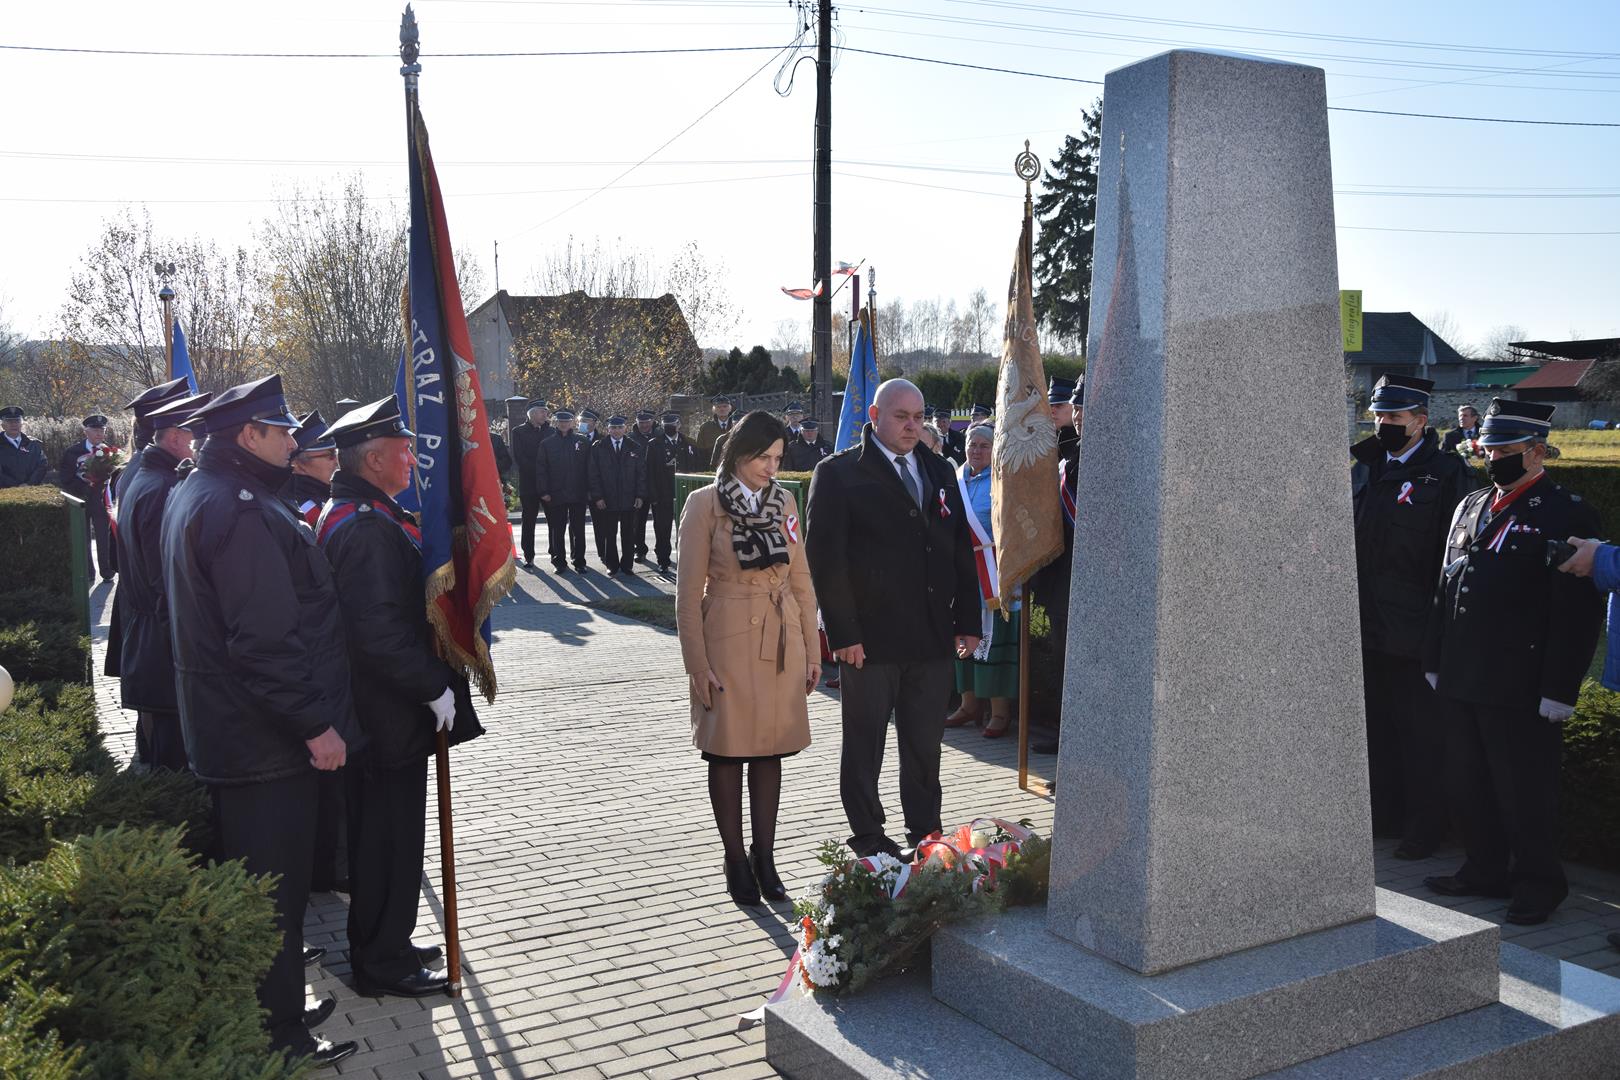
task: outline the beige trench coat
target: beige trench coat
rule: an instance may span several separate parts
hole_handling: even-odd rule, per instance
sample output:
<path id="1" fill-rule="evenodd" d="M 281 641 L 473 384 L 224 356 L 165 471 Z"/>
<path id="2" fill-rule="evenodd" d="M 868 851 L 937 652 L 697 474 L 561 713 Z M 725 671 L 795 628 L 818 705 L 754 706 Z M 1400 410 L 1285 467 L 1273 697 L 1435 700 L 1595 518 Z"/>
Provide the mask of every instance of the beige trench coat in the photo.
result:
<path id="1" fill-rule="evenodd" d="M 817 604 L 803 546 L 803 526 L 793 495 L 787 494 L 786 514 L 793 516 L 797 538 L 789 537 L 790 564 L 762 570 L 743 570 L 732 547 L 732 521 L 720 504 L 717 490 L 712 484 L 691 494 L 684 506 L 679 531 L 676 607 L 678 630 L 686 673 L 699 676 L 711 668 L 725 690 L 712 692 L 713 709 L 705 709 L 695 693 L 690 695 L 693 743 L 699 750 L 726 757 L 760 757 L 798 752 L 810 744 L 806 686 L 809 664 L 819 664 L 820 652 L 816 620 Z"/>

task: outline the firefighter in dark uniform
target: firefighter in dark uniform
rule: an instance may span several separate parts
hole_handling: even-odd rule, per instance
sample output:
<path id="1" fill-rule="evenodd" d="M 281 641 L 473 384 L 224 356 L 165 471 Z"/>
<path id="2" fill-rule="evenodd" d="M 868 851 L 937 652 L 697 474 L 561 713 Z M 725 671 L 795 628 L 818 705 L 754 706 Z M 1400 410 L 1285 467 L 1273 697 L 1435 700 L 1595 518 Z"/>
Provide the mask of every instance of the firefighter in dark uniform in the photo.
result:
<path id="1" fill-rule="evenodd" d="M 788 433 L 787 443 L 790 444 L 795 440 L 799 438 L 806 412 L 801 402 L 795 400 L 788 403 L 785 407 L 783 413 L 783 421 Z"/>
<path id="2" fill-rule="evenodd" d="M 672 567 L 672 533 L 675 514 L 675 487 L 677 473 L 691 473 L 700 468 L 697 447 L 680 431 L 680 414 L 672 411 L 661 414 L 661 429 L 648 444 L 646 467 L 647 503 L 650 509 L 654 527 L 654 550 L 659 571 L 668 574 Z"/>
<path id="3" fill-rule="evenodd" d="M 554 570 L 559 574 L 565 572 L 569 553 L 576 572 L 587 572 L 584 537 L 589 463 L 591 445 L 588 439 L 574 430 L 575 416 L 571 410 L 559 409 L 555 412 L 556 436 L 541 445 L 537 476 L 539 496 L 545 507 L 549 540 L 548 551 Z"/>
<path id="4" fill-rule="evenodd" d="M 1073 424 L 1073 407 L 1072 400 L 1078 381 L 1052 375 L 1049 379 L 1049 403 L 1057 428 L 1059 459 L 1069 457 L 1079 440 L 1079 433 Z"/>
<path id="5" fill-rule="evenodd" d="M 103 581 L 112 581 L 117 571 L 116 541 L 109 518 L 105 488 L 106 480 L 91 480 L 86 471 L 89 460 L 97 446 L 104 445 L 108 418 L 101 414 L 91 414 L 82 420 L 84 439 L 67 447 L 58 461 L 58 486 L 65 493 L 82 500 L 92 534 L 95 559 L 92 565 L 88 546 L 85 555 L 88 575 L 98 568 Z"/>
<path id="6" fill-rule="evenodd" d="M 592 407 L 586 407 L 579 412 L 579 432 L 592 446 L 603 437 L 603 433 L 598 429 L 601 419 L 600 413 Z"/>
<path id="7" fill-rule="evenodd" d="M 347 930 L 355 986 L 362 994 L 418 997 L 446 991 L 449 976 L 424 967 L 440 950 L 411 943 L 419 905 L 425 842 L 428 758 L 434 753 L 437 732 L 444 731 L 452 745 L 482 733 L 465 680 L 437 655 L 426 611 L 421 562 L 421 535 L 415 519 L 394 501 L 411 483 L 413 433 L 404 424 L 393 395 L 345 413 L 327 431 L 338 447 L 339 468 L 316 528 L 320 546 L 331 565 L 345 630 L 354 704 L 367 745 L 345 766 L 350 895 Z"/>
<path id="8" fill-rule="evenodd" d="M 734 406 L 730 398 L 722 393 L 711 398 L 712 416 L 700 426 L 694 441 L 701 460 L 711 467 L 715 467 L 719 459 L 717 455 L 716 445 L 721 438 L 728 433 L 733 425 L 732 415 Z"/>
<path id="9" fill-rule="evenodd" d="M 118 640 L 121 706 L 137 713 L 137 745 L 139 759 L 151 768 L 184 771 L 189 768 L 177 704 L 171 636 L 171 610 L 165 598 L 160 531 L 165 507 L 181 476 L 177 467 L 191 456 L 191 432 L 182 426 L 212 395 L 184 396 L 152 411 L 143 418 L 149 440 L 136 464 L 126 469 L 130 477 L 119 506 L 121 575 L 116 598 L 120 628 Z"/>
<path id="10" fill-rule="evenodd" d="M 636 422 L 627 435 L 640 444 L 645 451 L 659 434 L 654 422 L 657 416 L 652 411 L 643 409 L 636 412 Z M 632 528 L 635 550 L 634 554 L 637 560 L 644 560 L 649 552 L 646 540 L 646 526 L 651 513 L 651 508 L 647 500 L 643 500 L 642 504 L 635 514 Z M 650 467 L 651 459 L 649 454 L 645 459 Z"/>
<path id="11" fill-rule="evenodd" d="M 1426 859 L 1444 840 L 1448 831 L 1443 774 L 1444 727 L 1432 692 L 1424 679 L 1421 655 L 1447 531 L 1459 500 L 1476 485 L 1459 456 L 1442 451 L 1435 429 L 1428 427 L 1432 380 L 1384 374 L 1373 388 L 1369 407 L 1375 418 L 1375 434 L 1351 446 L 1352 476 L 1369 775 L 1374 836 L 1401 839 L 1394 853 L 1398 859 Z"/>
<path id="12" fill-rule="evenodd" d="M 550 410 L 548 403 L 541 398 L 529 402 L 525 421 L 512 429 L 510 451 L 517 465 L 521 518 L 520 536 L 525 567 L 533 568 L 536 521 L 541 505 L 535 486 L 535 477 L 540 445 L 556 433 L 549 420 Z"/>
<path id="13" fill-rule="evenodd" d="M 1560 573 L 1549 562 L 1548 541 L 1600 535 L 1600 518 L 1591 506 L 1553 481 L 1544 470 L 1553 405 L 1498 399 L 1489 406 L 1481 431 L 1492 485 L 1469 495 L 1459 505 L 1447 535 L 1442 578 L 1425 641 L 1424 672 L 1441 699 L 1447 727 L 1447 791 L 1464 846 L 1465 862 L 1454 874 L 1427 878 L 1425 884 L 1442 895 L 1508 898 L 1507 922 L 1532 925 L 1544 921 L 1569 893 L 1557 853 L 1562 722 L 1572 715 L 1603 624 L 1603 598 L 1589 579 Z"/>
<path id="14" fill-rule="evenodd" d="M 594 516 L 602 520 L 603 560 L 611 575 L 634 573 L 634 560 L 632 531 L 635 513 L 646 502 L 646 453 L 642 445 L 627 437 L 625 417 L 615 414 L 607 419 L 607 435 L 591 448 L 588 472 L 588 495 Z"/>
<path id="15" fill-rule="evenodd" d="M 816 418 L 801 419 L 799 434 L 789 440 L 783 458 L 783 470 L 791 472 L 813 472 L 819 462 L 832 454 L 832 447 L 819 436 L 820 423 Z"/>
<path id="16" fill-rule="evenodd" d="M 337 770 L 360 743 L 350 686 L 348 656 L 332 572 L 308 528 L 278 494 L 287 480 L 297 421 L 287 410 L 278 374 L 226 390 L 194 414 L 208 435 L 192 474 L 174 489 L 164 510 L 161 532 L 164 589 L 172 626 L 177 703 L 189 762 L 212 796 L 218 848 L 225 859 L 243 859 L 247 873 L 279 877 L 270 894 L 282 943 L 258 989 L 273 1049 L 311 1056 L 327 1065 L 355 1053 L 357 1044 L 316 1041 L 305 1022 L 302 935 L 314 849 L 319 772 Z"/>
<path id="17" fill-rule="evenodd" d="M 337 446 L 328 433 L 328 427 L 319 411 L 313 410 L 299 419 L 300 426 L 295 433 L 296 450 L 291 459 L 292 474 L 283 493 L 300 517 L 313 528 L 324 504 L 329 497 L 332 477 L 337 469 Z"/>
<path id="18" fill-rule="evenodd" d="M 43 444 L 27 435 L 22 430 L 24 412 L 20 406 L 8 406 L 0 410 L 0 488 L 43 484 L 48 467 Z"/>
<path id="19" fill-rule="evenodd" d="M 1055 644 L 1058 657 L 1066 657 L 1070 601 L 1070 589 L 1077 505 L 1076 494 L 1084 410 L 1084 378 L 1074 381 L 1066 403 L 1069 423 L 1059 430 L 1058 480 L 1064 544 L 1062 554 L 1036 573 L 1032 581 L 1033 598 L 1047 613 L 1050 625 L 1049 640 Z M 1030 740 L 1031 751 L 1054 755 L 1059 751 L 1061 730 L 1061 701 L 1049 703 L 1051 710 L 1047 719 L 1050 730 Z M 1054 417 L 1061 415 L 1052 400 L 1062 388 L 1055 377 L 1049 389 L 1049 403 L 1054 404 Z M 1065 438 L 1065 432 L 1073 433 L 1071 438 Z M 1049 788 L 1055 791 L 1055 781 Z"/>

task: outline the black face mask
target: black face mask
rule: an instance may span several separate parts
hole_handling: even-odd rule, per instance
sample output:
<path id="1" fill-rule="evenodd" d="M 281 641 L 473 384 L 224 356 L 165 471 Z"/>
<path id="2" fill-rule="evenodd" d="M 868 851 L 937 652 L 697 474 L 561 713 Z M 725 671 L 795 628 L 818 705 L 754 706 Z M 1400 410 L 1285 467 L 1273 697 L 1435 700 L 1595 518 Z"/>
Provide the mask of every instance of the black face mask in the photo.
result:
<path id="1" fill-rule="evenodd" d="M 1380 424 L 1376 425 L 1376 436 L 1382 448 L 1389 454 L 1399 454 L 1405 447 L 1411 437 L 1401 424 Z"/>
<path id="2" fill-rule="evenodd" d="M 1496 486 L 1505 488 L 1523 478 L 1527 471 L 1524 464 L 1524 455 L 1522 451 L 1515 454 L 1492 459 L 1487 462 L 1487 472 L 1489 480 Z"/>
<path id="3" fill-rule="evenodd" d="M 666 436 L 673 438 L 679 433 L 679 425 L 664 425 L 663 430 Z"/>

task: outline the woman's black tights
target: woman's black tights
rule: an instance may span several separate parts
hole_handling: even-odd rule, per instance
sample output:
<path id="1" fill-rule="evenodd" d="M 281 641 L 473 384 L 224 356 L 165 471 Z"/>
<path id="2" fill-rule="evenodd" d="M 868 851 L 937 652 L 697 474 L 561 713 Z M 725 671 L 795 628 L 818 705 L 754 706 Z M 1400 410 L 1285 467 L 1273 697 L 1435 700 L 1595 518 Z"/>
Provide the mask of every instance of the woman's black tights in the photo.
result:
<path id="1" fill-rule="evenodd" d="M 727 859 L 746 858 L 742 827 L 742 794 L 744 763 L 710 762 L 708 779 L 711 804 Z M 773 851 L 781 784 L 781 759 L 755 760 L 747 765 L 752 840 L 755 848 L 763 852 Z"/>

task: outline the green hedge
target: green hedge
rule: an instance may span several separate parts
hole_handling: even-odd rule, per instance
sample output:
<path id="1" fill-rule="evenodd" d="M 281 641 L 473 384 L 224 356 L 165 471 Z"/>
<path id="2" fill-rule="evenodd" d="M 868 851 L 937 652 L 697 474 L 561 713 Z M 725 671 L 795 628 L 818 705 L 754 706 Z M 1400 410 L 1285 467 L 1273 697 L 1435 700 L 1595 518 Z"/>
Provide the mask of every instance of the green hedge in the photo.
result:
<path id="1" fill-rule="evenodd" d="M 1565 723 L 1561 788 L 1563 852 L 1568 859 L 1620 870 L 1620 736 L 1620 694 L 1608 690 L 1592 679 L 1584 684 L 1574 718 Z"/>
<path id="2" fill-rule="evenodd" d="M 50 487 L 0 488 L 0 547 L 6 554 L 0 569 L 0 591 L 14 591 L 25 587 L 42 589 L 59 597 L 72 596 L 72 553 L 67 506 L 60 492 Z"/>
<path id="3" fill-rule="evenodd" d="M 181 847 L 179 830 L 117 828 L 83 836 L 30 866 L 0 870 L 0 945 L 0 995 L 29 1004 L 52 995 L 44 1009 L 34 1005 L 35 1024 L 24 1031 L 21 1049 L 50 1062 L 62 1042 L 81 1055 L 75 1075 L 96 1080 L 284 1080 L 304 1074 L 305 1069 L 270 1051 L 254 989 L 279 947 L 268 879 L 249 876 L 239 861 L 203 866 Z"/>
<path id="4" fill-rule="evenodd" d="M 1592 505 L 1600 515 L 1602 527 L 1600 535 L 1613 540 L 1608 531 L 1620 525 L 1620 466 L 1608 464 L 1573 463 L 1565 464 L 1556 459 L 1548 461 L 1548 471 L 1551 478 Z M 1481 473 L 1481 484 L 1486 483 Z"/>
<path id="5" fill-rule="evenodd" d="M 5 613 L 6 623 L 0 626 L 0 663 L 17 682 L 88 681 L 91 652 L 90 638 L 79 631 L 71 601 L 43 588 L 0 593 L 0 611 Z"/>

